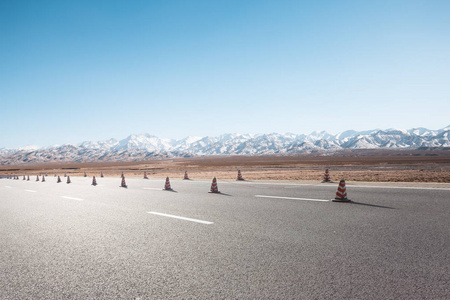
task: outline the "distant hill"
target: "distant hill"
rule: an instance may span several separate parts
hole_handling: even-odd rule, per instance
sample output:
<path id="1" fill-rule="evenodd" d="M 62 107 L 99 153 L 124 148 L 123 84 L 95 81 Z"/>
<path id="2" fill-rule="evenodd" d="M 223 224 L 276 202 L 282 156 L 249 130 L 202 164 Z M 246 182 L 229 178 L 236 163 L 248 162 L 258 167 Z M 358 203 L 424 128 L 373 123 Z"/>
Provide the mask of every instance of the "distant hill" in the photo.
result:
<path id="1" fill-rule="evenodd" d="M 82 162 L 105 161 L 138 161 L 170 157 L 188 157 L 218 155 L 293 155 L 303 153 L 320 153 L 329 154 L 348 149 L 437 149 L 450 147 L 450 126 L 437 130 L 431 130 L 424 128 L 415 128 L 408 130 L 402 130 L 396 129 L 360 131 L 349 130 L 335 135 L 324 132 L 314 132 L 310 134 L 280 134 L 276 133 L 255 135 L 249 134 L 226 134 L 215 137 L 189 137 L 177 140 L 162 139 L 149 134 L 131 135 L 121 140 L 111 139 L 104 141 L 87 141 L 77 145 L 65 144 L 65 145 L 40 148 L 34 145 L 14 149 L 0 148 L 0 165 L 7 165 L 46 162 Z"/>

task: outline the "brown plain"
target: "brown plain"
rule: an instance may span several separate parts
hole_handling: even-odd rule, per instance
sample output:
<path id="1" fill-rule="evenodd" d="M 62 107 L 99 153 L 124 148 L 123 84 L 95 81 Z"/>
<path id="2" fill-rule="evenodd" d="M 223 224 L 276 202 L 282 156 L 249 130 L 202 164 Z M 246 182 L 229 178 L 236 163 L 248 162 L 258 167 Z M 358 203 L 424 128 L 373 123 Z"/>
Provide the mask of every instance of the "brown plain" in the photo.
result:
<path id="1" fill-rule="evenodd" d="M 0 174 L 26 174 L 31 175 L 48 172 L 50 176 L 55 173 L 62 175 L 66 173 L 72 176 L 83 176 L 85 171 L 89 176 L 95 175 L 99 176 L 101 171 L 108 177 L 119 177 L 122 172 L 128 177 L 142 177 L 145 170 L 149 177 L 162 178 L 168 176 L 172 178 L 183 178 L 184 172 L 188 172 L 190 178 L 207 179 L 214 177 L 222 179 L 236 179 L 238 168 L 242 173 L 244 178 L 248 180 L 310 180 L 315 181 L 322 180 L 325 168 L 330 170 L 331 179 L 337 181 L 341 179 L 348 181 L 381 182 L 417 182 L 450 183 L 450 151 L 446 150 L 418 151 L 392 150 L 387 151 L 377 150 L 352 150 L 354 151 L 339 152 L 332 155 L 267 156 L 215 156 L 191 158 L 180 158 L 134 162 L 108 162 L 62 163 L 28 164 L 9 166 L 0 166 Z"/>

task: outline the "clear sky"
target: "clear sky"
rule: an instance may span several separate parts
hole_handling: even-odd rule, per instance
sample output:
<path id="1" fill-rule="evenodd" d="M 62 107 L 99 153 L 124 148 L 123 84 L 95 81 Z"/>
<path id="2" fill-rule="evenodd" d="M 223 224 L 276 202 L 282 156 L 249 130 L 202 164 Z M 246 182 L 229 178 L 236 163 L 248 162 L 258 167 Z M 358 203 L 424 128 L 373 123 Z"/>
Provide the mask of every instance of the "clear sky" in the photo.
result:
<path id="1" fill-rule="evenodd" d="M 186 136 L 214 136 L 226 133 L 307 133 L 324 130 L 335 133 L 349 129 L 402 128 L 424 127 L 437 129 L 450 125 L 450 1 L 416 0 L 359 1 L 209 0 L 83 1 L 16 1 L 0 1 L 0 147 L 15 147 L 33 144 L 42 146 L 114 138 L 121 139 L 133 133 L 150 133 L 162 138 L 182 138 Z"/>

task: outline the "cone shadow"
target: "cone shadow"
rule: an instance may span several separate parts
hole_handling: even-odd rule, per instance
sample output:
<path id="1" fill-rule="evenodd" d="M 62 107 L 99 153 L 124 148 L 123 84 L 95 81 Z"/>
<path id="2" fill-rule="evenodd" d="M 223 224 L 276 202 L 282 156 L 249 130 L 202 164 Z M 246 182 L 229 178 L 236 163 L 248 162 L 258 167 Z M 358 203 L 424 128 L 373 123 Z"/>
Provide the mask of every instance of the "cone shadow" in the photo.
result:
<path id="1" fill-rule="evenodd" d="M 227 196 L 232 196 L 232 195 L 220 192 L 216 193 L 210 192 L 207 193 L 220 195 Z"/>
<path id="2" fill-rule="evenodd" d="M 358 202 L 356 202 L 352 200 L 350 203 L 353 204 L 367 206 L 381 208 L 392 209 L 396 209 L 396 208 L 385 206 L 370 204 Z"/>

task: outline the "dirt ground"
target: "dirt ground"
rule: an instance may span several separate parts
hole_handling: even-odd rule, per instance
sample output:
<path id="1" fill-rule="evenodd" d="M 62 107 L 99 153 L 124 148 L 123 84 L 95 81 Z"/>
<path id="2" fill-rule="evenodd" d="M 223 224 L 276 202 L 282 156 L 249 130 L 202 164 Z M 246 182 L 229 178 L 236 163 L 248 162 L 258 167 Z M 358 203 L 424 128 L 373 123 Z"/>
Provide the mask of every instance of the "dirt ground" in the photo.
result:
<path id="1" fill-rule="evenodd" d="M 145 170 L 149 177 L 162 178 L 168 176 L 172 178 L 182 178 L 186 170 L 190 178 L 207 179 L 214 177 L 222 179 L 237 179 L 237 170 L 241 170 L 243 177 L 248 180 L 303 180 L 318 181 L 322 180 L 325 169 L 329 169 L 331 179 L 335 181 L 342 179 L 347 181 L 378 182 L 415 182 L 450 183 L 450 151 L 351 151 L 325 156 L 310 155 L 296 156 L 215 156 L 195 158 L 184 158 L 157 160 L 141 162 L 95 162 L 59 164 L 51 163 L 36 165 L 0 166 L 0 174 L 26 174 L 33 175 L 42 173 L 78 176 L 83 176 L 85 171 L 90 176 L 99 176 L 101 171 L 107 176 L 118 177 L 123 173 L 127 177 L 142 177 Z"/>

